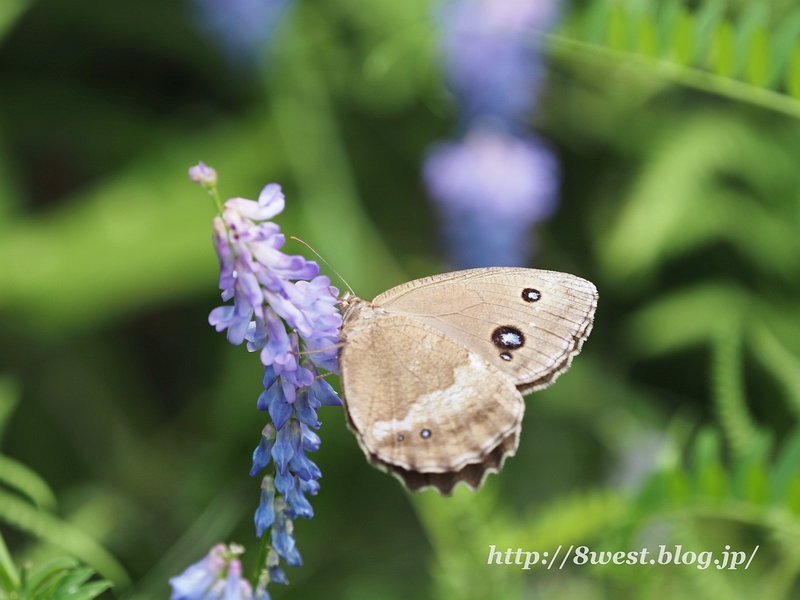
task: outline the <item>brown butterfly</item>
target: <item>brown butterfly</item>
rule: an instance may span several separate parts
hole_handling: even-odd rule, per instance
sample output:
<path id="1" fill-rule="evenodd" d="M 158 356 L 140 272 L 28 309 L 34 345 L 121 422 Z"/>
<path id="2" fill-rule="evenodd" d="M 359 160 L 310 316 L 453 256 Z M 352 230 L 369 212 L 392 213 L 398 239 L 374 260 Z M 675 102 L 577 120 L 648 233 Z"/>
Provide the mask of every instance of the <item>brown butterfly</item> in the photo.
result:
<path id="1" fill-rule="evenodd" d="M 448 495 L 460 480 L 473 489 L 479 487 L 488 472 L 498 472 L 505 458 L 516 452 L 524 409 L 523 393 L 547 387 L 568 368 L 591 331 L 599 293 L 591 282 L 566 273 L 520 268 L 493 267 L 454 272 L 412 281 L 391 289 L 369 303 L 347 293 L 343 300 L 344 322 L 341 334 L 340 367 L 346 408 L 351 426 L 370 462 L 399 476 L 412 491 L 431 486 Z"/>

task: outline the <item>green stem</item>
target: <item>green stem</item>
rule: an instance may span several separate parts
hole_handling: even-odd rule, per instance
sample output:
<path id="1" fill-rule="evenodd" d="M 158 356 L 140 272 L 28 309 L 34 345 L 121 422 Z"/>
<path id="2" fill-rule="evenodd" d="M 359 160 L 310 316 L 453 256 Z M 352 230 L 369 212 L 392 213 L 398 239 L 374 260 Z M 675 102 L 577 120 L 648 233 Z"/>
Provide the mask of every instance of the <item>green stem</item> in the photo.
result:
<path id="1" fill-rule="evenodd" d="M 223 211 L 223 208 L 219 193 L 216 187 L 214 187 L 209 190 L 209 194 L 212 198 L 214 200 L 215 206 L 219 214 L 221 215 Z"/>
<path id="2" fill-rule="evenodd" d="M 0 585 L 8 592 L 18 589 L 20 584 L 19 577 L 17 571 L 5 542 L 0 533 Z"/>
<path id="3" fill-rule="evenodd" d="M 270 537 L 266 530 L 262 535 L 258 553 L 250 580 L 254 590 L 256 588 L 260 576 L 265 567 L 267 557 L 270 547 Z"/>

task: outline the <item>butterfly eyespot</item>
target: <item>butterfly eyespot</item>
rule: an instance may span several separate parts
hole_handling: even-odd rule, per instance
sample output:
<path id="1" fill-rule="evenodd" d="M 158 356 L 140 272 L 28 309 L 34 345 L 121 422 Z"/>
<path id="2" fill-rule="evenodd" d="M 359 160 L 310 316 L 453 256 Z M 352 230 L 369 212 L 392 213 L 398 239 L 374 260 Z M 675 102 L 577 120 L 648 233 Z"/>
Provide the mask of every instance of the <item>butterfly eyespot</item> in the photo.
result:
<path id="1" fill-rule="evenodd" d="M 532 288 L 525 288 L 522 292 L 522 299 L 530 303 L 538 301 L 541 297 L 541 293 L 539 291 Z"/>
<path id="2" fill-rule="evenodd" d="M 404 440 L 404 436 L 401 434 L 400 433 L 397 437 L 397 440 L 401 442 Z"/>
<path id="3" fill-rule="evenodd" d="M 427 439 L 430 438 L 431 434 L 431 431 L 427 429 L 425 429 L 421 431 L 421 436 L 423 439 Z"/>
<path id="4" fill-rule="evenodd" d="M 510 326 L 503 326 L 496 328 L 492 335 L 492 340 L 495 345 L 502 349 L 517 349 L 523 346 L 525 342 L 525 338 L 520 330 Z"/>
<path id="5" fill-rule="evenodd" d="M 500 358 L 504 360 L 505 361 L 510 361 L 512 360 L 512 356 L 511 354 L 507 352 L 504 352 L 500 354 Z"/>

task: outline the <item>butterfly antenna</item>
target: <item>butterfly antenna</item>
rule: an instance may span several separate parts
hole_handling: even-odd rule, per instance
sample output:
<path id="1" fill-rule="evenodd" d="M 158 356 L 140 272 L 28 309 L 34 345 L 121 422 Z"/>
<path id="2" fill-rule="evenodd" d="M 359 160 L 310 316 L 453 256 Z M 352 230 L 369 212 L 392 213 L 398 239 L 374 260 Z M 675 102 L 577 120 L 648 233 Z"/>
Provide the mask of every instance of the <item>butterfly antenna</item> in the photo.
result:
<path id="1" fill-rule="evenodd" d="M 310 250 L 325 264 L 335 273 L 353 295 L 356 296 L 355 292 L 347 282 L 331 264 L 326 260 L 312 247 L 307 243 L 301 239 L 294 236 L 290 236 L 291 239 L 299 242 L 306 246 Z"/>

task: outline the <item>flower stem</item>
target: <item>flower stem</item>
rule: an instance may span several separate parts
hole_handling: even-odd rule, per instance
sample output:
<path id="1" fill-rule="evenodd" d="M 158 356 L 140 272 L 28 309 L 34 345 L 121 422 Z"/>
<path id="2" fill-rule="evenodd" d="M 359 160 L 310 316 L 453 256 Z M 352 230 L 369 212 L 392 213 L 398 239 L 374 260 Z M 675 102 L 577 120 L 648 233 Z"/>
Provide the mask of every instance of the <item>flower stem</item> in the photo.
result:
<path id="1" fill-rule="evenodd" d="M 267 530 L 262 535 L 258 553 L 250 580 L 253 589 L 256 588 L 260 576 L 265 567 L 267 557 L 271 543 L 271 539 Z"/>
<path id="2" fill-rule="evenodd" d="M 208 190 L 210 195 L 214 201 L 217 211 L 221 215 L 223 211 L 221 200 L 218 191 L 215 186 Z"/>

